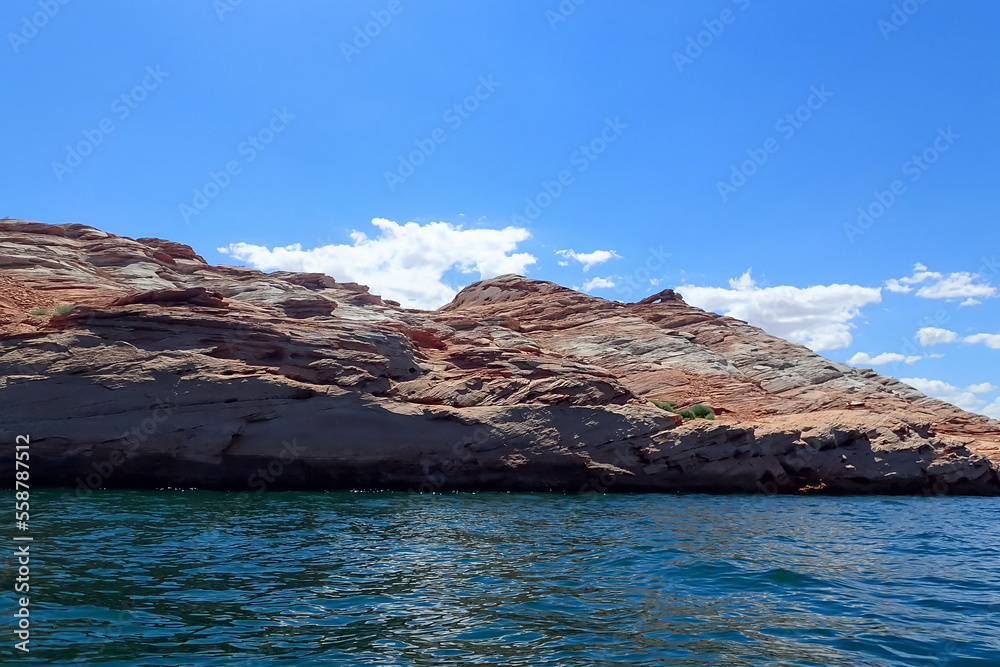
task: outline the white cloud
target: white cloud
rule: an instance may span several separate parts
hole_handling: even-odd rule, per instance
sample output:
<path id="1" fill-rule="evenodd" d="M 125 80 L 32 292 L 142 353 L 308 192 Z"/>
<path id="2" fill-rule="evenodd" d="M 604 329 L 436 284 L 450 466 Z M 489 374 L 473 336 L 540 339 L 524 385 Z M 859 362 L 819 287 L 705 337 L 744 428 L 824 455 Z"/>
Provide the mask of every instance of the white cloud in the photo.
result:
<path id="1" fill-rule="evenodd" d="M 303 250 L 300 244 L 272 248 L 244 243 L 234 243 L 220 250 L 262 271 L 279 270 L 325 273 L 340 281 L 368 284 L 372 293 L 399 301 L 404 307 L 430 309 L 440 307 L 454 298 L 456 291 L 442 281 L 444 273 L 455 267 L 463 273 L 478 272 L 480 280 L 506 273 L 525 274 L 526 267 L 537 260 L 529 253 L 514 253 L 518 244 L 530 237 L 529 230 L 512 226 L 501 229 L 467 229 L 444 222 L 433 222 L 422 225 L 411 222 L 401 225 L 389 220 L 377 218 L 371 222 L 379 231 L 377 238 L 370 238 L 363 232 L 355 231 L 350 234 L 353 244 L 329 245 Z"/>
<path id="2" fill-rule="evenodd" d="M 584 271 L 588 270 L 593 266 L 609 261 L 611 259 L 620 257 L 614 250 L 598 250 L 588 253 L 578 253 L 571 249 L 565 250 L 557 250 L 555 254 L 578 261 L 584 265 Z M 569 263 L 558 262 L 563 266 Z"/>
<path id="3" fill-rule="evenodd" d="M 979 276 L 965 272 L 960 273 L 954 273 L 933 284 L 922 287 L 917 291 L 917 296 L 926 298 L 939 299 L 971 297 L 991 297 L 996 294 L 997 288 L 990 285 L 974 282 Z"/>
<path id="4" fill-rule="evenodd" d="M 919 262 L 914 265 L 914 273 L 912 276 L 899 279 L 892 279 L 886 282 L 886 288 L 893 292 L 907 293 L 913 291 L 911 285 L 918 284 L 930 279 L 940 279 L 942 274 L 935 272 L 930 272 L 926 266 Z"/>
<path id="5" fill-rule="evenodd" d="M 996 420 L 1000 420 L 1000 396 L 989 405 L 982 409 L 981 413 Z"/>
<path id="6" fill-rule="evenodd" d="M 982 409 L 985 402 L 975 394 L 988 393 L 996 389 L 990 382 L 972 385 L 963 389 L 939 380 L 931 380 L 924 378 L 902 378 L 901 381 L 915 388 L 926 395 L 951 403 L 963 409 L 974 412 Z"/>
<path id="7" fill-rule="evenodd" d="M 929 271 L 925 265 L 917 262 L 912 276 L 888 280 L 884 286 L 891 292 L 909 293 L 913 290 L 913 285 L 922 285 L 917 291 L 916 296 L 933 299 L 964 298 L 963 306 L 978 305 L 979 301 L 972 297 L 993 297 L 997 295 L 997 288 L 980 280 L 979 274 L 964 272 L 957 272 L 946 275 L 938 272 Z"/>
<path id="8" fill-rule="evenodd" d="M 918 330 L 917 337 L 922 346 L 927 346 L 951 342 L 957 340 L 957 333 L 946 329 L 934 327 L 925 327 Z"/>
<path id="9" fill-rule="evenodd" d="M 912 291 L 912 287 L 900 284 L 900 281 L 896 279 L 893 279 L 886 281 L 885 286 L 888 290 L 892 292 L 903 293 L 907 293 Z"/>
<path id="10" fill-rule="evenodd" d="M 981 301 L 970 297 L 961 303 L 960 306 L 968 306 L 977 305 L 981 304 Z"/>
<path id="11" fill-rule="evenodd" d="M 882 353 L 872 357 L 866 353 L 862 352 L 858 352 L 849 359 L 847 363 L 857 366 L 871 366 L 903 362 L 911 364 L 923 358 L 920 356 L 907 356 L 897 353 Z"/>
<path id="12" fill-rule="evenodd" d="M 989 347 L 995 349 L 1000 349 L 1000 334 L 991 334 L 981 333 L 979 334 L 971 335 L 964 338 L 963 341 L 969 343 L 984 343 Z"/>
<path id="13" fill-rule="evenodd" d="M 861 315 L 860 308 L 867 304 L 881 301 L 881 289 L 839 284 L 801 288 L 789 286 L 758 288 L 749 270 L 739 278 L 730 280 L 731 289 L 685 285 L 676 288 L 688 303 L 707 310 L 718 311 L 762 328 L 773 335 L 804 344 L 816 351 L 848 347 L 852 341 L 853 320 Z"/>
<path id="14" fill-rule="evenodd" d="M 612 278 L 606 278 L 596 277 L 584 283 L 583 287 L 583 291 L 589 292 L 590 290 L 600 288 L 612 288 L 616 286 Z"/>
<path id="15" fill-rule="evenodd" d="M 728 281 L 731 288 L 735 290 L 749 290 L 755 287 L 756 283 L 753 279 L 751 274 L 752 272 L 752 268 L 746 271 L 743 275 L 738 278 L 732 279 Z"/>

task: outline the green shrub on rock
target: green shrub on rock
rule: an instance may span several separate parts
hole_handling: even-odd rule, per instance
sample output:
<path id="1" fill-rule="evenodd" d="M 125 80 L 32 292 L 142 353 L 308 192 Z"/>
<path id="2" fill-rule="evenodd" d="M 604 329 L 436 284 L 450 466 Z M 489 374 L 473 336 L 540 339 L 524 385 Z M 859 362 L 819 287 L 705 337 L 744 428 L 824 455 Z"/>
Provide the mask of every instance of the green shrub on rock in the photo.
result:
<path id="1" fill-rule="evenodd" d="M 699 418 L 710 419 L 715 419 L 715 412 L 710 406 L 699 403 L 690 406 L 679 410 L 675 407 L 679 404 L 674 401 L 669 401 L 663 402 L 655 400 L 649 400 L 652 404 L 661 409 L 682 416 L 685 421 Z"/>
<path id="2" fill-rule="evenodd" d="M 697 418 L 714 419 L 716 415 L 713 409 L 709 406 L 704 404 L 699 403 L 691 406 L 687 409 Z"/>
<path id="3" fill-rule="evenodd" d="M 62 315 L 68 313 L 76 307 L 75 304 L 65 304 L 56 307 L 55 312 L 56 315 Z"/>
<path id="4" fill-rule="evenodd" d="M 43 308 L 33 309 L 29 314 L 35 316 L 47 315 L 48 313 L 47 309 Z"/>

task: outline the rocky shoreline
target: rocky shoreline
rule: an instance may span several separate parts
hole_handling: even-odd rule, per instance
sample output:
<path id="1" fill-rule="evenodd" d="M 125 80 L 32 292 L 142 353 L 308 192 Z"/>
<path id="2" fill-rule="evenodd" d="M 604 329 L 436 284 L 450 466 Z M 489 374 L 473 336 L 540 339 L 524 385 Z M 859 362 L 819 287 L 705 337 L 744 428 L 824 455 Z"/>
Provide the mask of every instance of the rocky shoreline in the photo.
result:
<path id="1" fill-rule="evenodd" d="M 155 238 L 129 239 L 83 225 L 0 220 L 0 439 L 30 435 L 33 486 L 73 487 L 83 494 L 98 488 L 200 488 L 234 490 L 339 489 L 679 492 L 963 494 L 1000 495 L 1000 423 L 927 397 L 892 378 L 834 362 L 742 322 L 693 308 L 670 289 L 633 304 L 606 301 L 547 282 L 507 274 L 471 285 L 438 311 L 413 311 L 328 276 L 209 265 L 188 246 Z M 706 403 L 718 413 L 714 420 L 688 420 L 653 405 L 649 400 Z M 2 457 L 0 485 L 13 485 L 13 457 Z"/>

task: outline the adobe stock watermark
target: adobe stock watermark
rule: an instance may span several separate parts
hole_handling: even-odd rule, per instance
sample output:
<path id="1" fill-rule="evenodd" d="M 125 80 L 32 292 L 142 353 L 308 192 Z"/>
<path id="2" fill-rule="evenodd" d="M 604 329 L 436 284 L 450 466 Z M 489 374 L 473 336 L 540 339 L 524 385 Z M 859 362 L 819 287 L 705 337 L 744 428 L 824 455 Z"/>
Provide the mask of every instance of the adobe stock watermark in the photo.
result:
<path id="1" fill-rule="evenodd" d="M 609 465 L 628 472 L 636 461 L 630 461 L 625 455 L 625 451 L 632 452 L 633 446 L 627 442 L 614 447 L 614 463 L 606 464 L 595 469 L 601 472 L 580 486 L 579 493 L 605 493 L 617 483 L 618 479 L 614 470 L 605 466 Z"/>
<path id="2" fill-rule="evenodd" d="M 922 6 L 929 0 L 905 0 L 898 4 L 893 4 L 891 13 L 888 20 L 881 19 L 877 22 L 877 26 L 883 37 L 884 41 L 888 41 L 891 33 L 895 32 L 901 29 L 904 24 L 908 22 L 909 18 L 917 13 Z"/>
<path id="3" fill-rule="evenodd" d="M 167 421 L 173 413 L 175 405 L 172 401 L 175 397 L 169 396 L 153 406 L 151 415 L 133 426 L 130 430 L 123 433 L 119 438 L 126 445 L 120 450 L 113 450 L 104 461 L 90 463 L 93 471 L 77 477 L 76 495 L 80 497 L 88 497 L 94 490 L 102 488 L 107 480 L 113 475 L 116 470 L 128 460 L 130 455 L 138 449 L 139 445 L 159 432 L 162 424 Z"/>
<path id="4" fill-rule="evenodd" d="M 777 476 L 767 473 L 755 482 L 760 494 L 771 496 L 778 493 L 783 488 L 787 487 L 792 480 L 789 471 L 793 472 L 813 468 L 820 453 L 819 447 L 808 442 L 792 445 L 790 450 L 777 451 L 776 446 L 768 440 L 762 441 L 757 439 L 752 435 L 752 431 L 746 431 L 743 438 L 752 452 L 756 446 L 761 457 L 773 457 L 778 460 L 782 469 Z"/>
<path id="5" fill-rule="evenodd" d="M 81 165 L 86 158 L 111 134 L 116 130 L 115 122 L 108 116 L 99 121 L 94 129 L 84 129 L 82 133 L 84 138 L 74 145 L 66 145 L 66 154 L 64 162 L 53 161 L 51 166 L 58 180 L 62 182 L 66 174 L 70 173 Z M 110 110 L 120 122 L 126 120 L 147 98 L 150 92 L 158 88 L 169 73 L 165 72 L 159 66 L 146 66 L 146 72 L 141 81 L 129 91 L 115 98 L 110 105 Z"/>
<path id="6" fill-rule="evenodd" d="M 843 228 L 849 242 L 853 244 L 856 238 L 867 232 L 896 202 L 899 198 L 907 192 L 907 187 L 902 179 L 894 179 L 884 191 L 874 190 L 872 202 L 857 208 L 858 216 L 854 224 L 846 223 Z M 909 176 L 910 183 L 918 181 L 942 155 L 950 149 L 961 135 L 955 133 L 950 125 L 946 129 L 938 128 L 938 135 L 929 146 L 903 163 L 901 170 L 904 176 Z"/>
<path id="7" fill-rule="evenodd" d="M 694 37 L 688 35 L 683 52 L 675 51 L 672 55 L 673 60 L 679 72 L 683 73 L 686 66 L 694 63 L 723 33 L 728 25 L 732 25 L 736 21 L 738 14 L 731 9 L 726 8 L 722 10 L 717 18 L 709 19 L 702 22 L 705 29 L 697 33 Z M 732 0 L 738 7 L 739 11 L 744 11 L 751 5 L 751 0 Z"/>
<path id="8" fill-rule="evenodd" d="M 586 0 L 562 0 L 558 5 L 555 10 L 546 10 L 545 16 L 550 26 L 551 30 L 555 31 L 560 23 L 567 21 L 570 16 L 575 13 L 578 7 L 586 2 Z"/>
<path id="9" fill-rule="evenodd" d="M 469 446 L 482 445 L 489 441 L 489 430 L 483 426 L 478 426 L 473 433 L 471 442 L 466 438 L 462 438 L 454 442 L 451 448 L 452 457 L 438 463 L 438 472 L 433 472 L 433 465 L 429 462 L 421 462 L 425 480 L 416 488 L 409 488 L 408 492 L 431 493 L 437 493 L 445 484 L 449 476 L 474 459 L 474 454 L 470 451 Z"/>
<path id="10" fill-rule="evenodd" d="M 976 273 L 983 279 L 988 280 L 992 280 L 993 277 L 1000 273 L 1000 262 L 998 262 L 997 255 L 995 254 L 988 258 L 984 256 L 980 258 L 982 263 Z"/>
<path id="11" fill-rule="evenodd" d="M 908 338 L 903 335 L 900 339 L 899 353 L 902 359 L 890 362 L 888 369 L 888 374 L 898 378 L 901 365 L 906 363 L 906 358 L 917 356 L 922 357 L 928 355 L 927 348 L 932 344 L 926 344 L 919 339 L 919 333 Z M 946 329 L 952 318 L 950 313 L 943 308 L 939 308 L 933 315 L 925 316 L 916 323 L 917 329 L 926 328 Z M 980 258 L 981 264 L 975 275 L 984 281 L 989 282 L 1000 273 L 1000 262 L 995 254 L 989 257 L 984 255 Z"/>
<path id="12" fill-rule="evenodd" d="M 910 339 L 904 336 L 900 338 L 900 355 L 903 359 L 890 362 L 887 373 L 898 378 L 901 364 L 905 364 L 907 358 L 926 356 L 928 346 L 918 339 L 918 334 L 914 334 Z M 918 329 L 927 327 L 944 329 L 951 319 L 950 315 L 945 309 L 940 308 L 931 316 L 924 316 L 918 323 Z"/>
<path id="13" fill-rule="evenodd" d="M 748 158 L 740 163 L 739 167 L 731 165 L 728 181 L 717 181 L 716 186 L 723 202 L 727 202 L 729 198 L 748 182 L 768 160 L 770 156 L 778 152 L 781 146 L 780 142 L 773 136 L 765 140 L 760 148 L 751 148 L 746 151 Z M 802 105 L 778 119 L 774 126 L 785 141 L 790 140 L 812 117 L 814 112 L 820 110 L 834 94 L 826 89 L 825 84 L 821 84 L 818 89 L 815 85 L 810 88 L 810 94 Z"/>
<path id="14" fill-rule="evenodd" d="M 635 296 L 642 298 L 649 295 L 650 289 L 659 284 L 659 279 L 653 276 L 660 274 L 671 254 L 665 252 L 662 245 L 655 248 L 649 247 L 646 260 L 643 264 L 637 267 L 630 273 L 623 276 L 616 276 L 616 292 L 622 296 L 622 301 L 628 302 Z"/>
<path id="15" fill-rule="evenodd" d="M 90 645 L 96 653 L 90 660 L 105 656 L 109 653 L 113 653 L 117 642 L 124 640 L 130 633 L 126 632 L 139 623 L 140 614 L 133 597 L 130 595 L 115 603 L 121 607 L 111 619 L 106 619 L 102 623 L 90 629 L 92 636 L 98 639 L 98 643 Z M 74 662 L 84 662 L 85 658 L 79 657 Z"/>
<path id="16" fill-rule="evenodd" d="M 243 0 L 213 0 L 213 7 L 220 21 L 224 21 L 227 13 L 233 12 L 237 6 L 242 4 Z"/>
<path id="17" fill-rule="evenodd" d="M 285 467 L 300 459 L 306 448 L 297 444 L 297 440 L 293 438 L 291 442 L 286 440 L 282 442 L 282 448 L 277 457 L 273 458 L 267 465 L 250 474 L 247 479 L 248 486 L 255 489 L 257 493 L 262 493 L 284 473 Z"/>
<path id="18" fill-rule="evenodd" d="M 342 41 L 339 46 L 346 62 L 350 63 L 355 56 L 360 55 L 362 51 L 370 45 L 372 40 L 380 35 L 383 29 L 387 27 L 392 21 L 393 17 L 399 14 L 405 9 L 400 0 L 389 0 L 384 9 L 370 11 L 373 20 L 366 22 L 363 27 L 359 25 L 355 26 L 353 39 L 350 43 Z"/>
<path id="19" fill-rule="evenodd" d="M 511 216 L 512 223 L 525 224 L 536 219 L 560 197 L 567 187 L 576 181 L 571 169 L 565 169 L 560 171 L 552 181 L 541 180 L 540 185 L 541 189 L 537 194 L 526 198 L 523 213 L 516 213 Z M 598 134 L 589 141 L 580 145 L 569 157 L 570 164 L 576 168 L 577 173 L 583 173 L 606 151 L 608 147 L 618 139 L 629 126 L 617 116 L 613 119 L 605 118 L 604 126 Z"/>
<path id="20" fill-rule="evenodd" d="M 71 0 L 39 0 L 38 5 L 41 11 L 36 12 L 30 16 L 23 16 L 19 32 L 10 31 L 7 35 L 9 41 L 15 54 L 19 53 L 21 47 L 29 43 L 49 22 L 53 18 L 59 13 L 61 6 L 67 5 Z"/>
<path id="21" fill-rule="evenodd" d="M 414 140 L 416 149 L 405 155 L 399 153 L 397 166 L 394 171 L 386 170 L 384 176 L 390 191 L 394 192 L 397 186 L 403 183 L 416 172 L 416 169 L 425 163 L 428 157 L 434 153 L 439 145 L 447 141 L 448 135 L 444 128 L 439 127 L 430 132 L 427 138 Z M 457 131 L 462 125 L 502 84 L 493 80 L 493 74 L 478 77 L 478 84 L 470 95 L 448 107 L 442 114 L 442 119 L 453 131 Z"/>
<path id="22" fill-rule="evenodd" d="M 218 172 L 209 170 L 208 179 L 201 187 L 194 187 L 191 203 L 179 203 L 179 212 L 185 223 L 189 223 L 192 216 L 198 215 L 231 184 L 233 178 L 241 173 L 244 166 L 254 161 L 274 140 L 276 136 L 285 130 L 296 115 L 289 113 L 286 106 L 280 109 L 274 107 L 269 121 L 256 132 L 248 136 L 237 145 L 236 152 L 244 159 L 230 159 Z"/>

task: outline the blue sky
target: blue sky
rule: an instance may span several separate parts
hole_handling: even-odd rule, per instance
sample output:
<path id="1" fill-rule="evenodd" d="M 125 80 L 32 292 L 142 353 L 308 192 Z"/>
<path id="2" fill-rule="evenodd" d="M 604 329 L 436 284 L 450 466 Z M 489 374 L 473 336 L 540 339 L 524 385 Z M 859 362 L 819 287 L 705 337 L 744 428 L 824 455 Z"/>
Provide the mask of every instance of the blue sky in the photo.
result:
<path id="1" fill-rule="evenodd" d="M 359 280 L 409 305 L 436 306 L 479 277 L 513 270 L 613 299 L 634 300 L 665 287 L 679 287 L 691 303 L 740 317 L 841 360 L 874 367 L 960 405 L 1000 416 L 1000 319 L 997 315 L 1000 249 L 998 168 L 1000 87 L 1000 4 L 989 2 L 847 0 L 792 9 L 755 0 L 688 2 L 479 2 L 206 0 L 84 3 L 79 0 L 7 0 L 0 11 L 3 127 L 0 214 L 52 222 L 82 222 L 131 237 L 157 236 L 190 243 L 211 262 L 326 271 L 338 279 Z"/>

